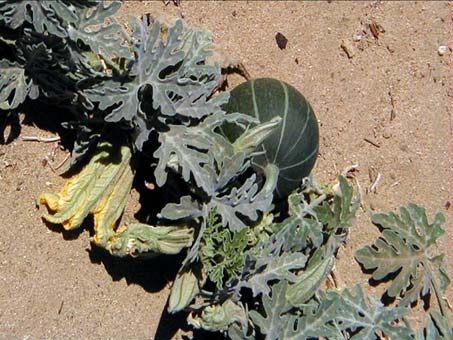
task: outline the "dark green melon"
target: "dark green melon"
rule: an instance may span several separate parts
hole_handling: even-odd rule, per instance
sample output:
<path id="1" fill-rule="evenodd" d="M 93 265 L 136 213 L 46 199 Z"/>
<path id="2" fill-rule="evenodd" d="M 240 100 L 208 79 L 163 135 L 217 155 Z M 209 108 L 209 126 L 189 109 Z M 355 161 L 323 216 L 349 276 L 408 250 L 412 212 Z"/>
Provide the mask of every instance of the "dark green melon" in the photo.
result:
<path id="1" fill-rule="evenodd" d="M 317 120 L 311 106 L 301 93 L 290 85 L 279 80 L 268 78 L 260 78 L 251 80 L 241 84 L 233 89 L 230 94 L 230 100 L 223 108 L 227 113 L 238 112 L 257 117 L 261 122 L 266 122 L 277 116 L 283 117 L 280 125 L 273 134 L 266 138 L 261 147 L 264 154 L 255 157 L 252 162 L 262 167 L 269 163 L 275 164 L 280 170 L 277 188 L 277 195 L 281 198 L 285 197 L 295 189 L 300 186 L 302 178 L 308 176 L 314 165 L 318 154 L 319 136 Z M 224 133 L 231 141 L 236 140 L 243 131 L 236 126 L 229 125 L 221 127 Z"/>

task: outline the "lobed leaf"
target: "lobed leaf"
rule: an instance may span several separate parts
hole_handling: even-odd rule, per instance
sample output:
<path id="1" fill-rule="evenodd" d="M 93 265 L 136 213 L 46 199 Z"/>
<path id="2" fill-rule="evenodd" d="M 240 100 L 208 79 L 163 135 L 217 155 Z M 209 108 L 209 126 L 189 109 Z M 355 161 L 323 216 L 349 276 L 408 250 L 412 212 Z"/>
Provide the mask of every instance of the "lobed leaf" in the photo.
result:
<path id="1" fill-rule="evenodd" d="M 75 6 L 70 4 L 66 1 L 62 0 L 44 0 L 40 1 L 30 0 L 11 1 L 7 0 L 0 0 L 0 24 L 12 29 L 18 29 L 26 23 L 33 25 L 34 30 L 39 33 L 43 33 L 47 32 L 61 38 L 67 37 L 66 24 L 73 22 L 77 19 Z"/>
<path id="2" fill-rule="evenodd" d="M 253 323 L 259 327 L 261 333 L 265 335 L 265 340 L 274 340 L 283 339 L 283 334 L 286 327 L 290 327 L 290 316 L 283 314 L 288 311 L 289 307 L 286 301 L 285 294 L 287 286 L 287 282 L 283 280 L 272 287 L 272 292 L 271 296 L 263 295 L 262 300 L 263 307 L 265 314 L 265 316 L 254 310 L 249 311 L 249 316 Z"/>
<path id="3" fill-rule="evenodd" d="M 208 153 L 209 148 L 215 143 L 215 137 L 211 131 L 206 129 L 202 126 L 189 127 L 176 125 L 170 125 L 168 132 L 159 134 L 159 139 L 160 147 L 154 152 L 154 156 L 159 160 L 155 170 L 156 184 L 163 187 L 167 179 L 166 168 L 173 163 L 176 170 L 181 169 L 182 176 L 185 181 L 189 182 L 192 175 L 196 184 L 207 192 L 211 192 L 213 179 L 211 174 L 205 166 L 213 162 L 213 158 Z"/>
<path id="4" fill-rule="evenodd" d="M 79 41 L 90 47 L 91 51 L 107 60 L 111 63 L 113 58 L 131 58 L 131 53 L 128 47 L 122 45 L 122 41 L 124 40 L 124 36 L 119 35 L 122 31 L 122 27 L 112 19 L 114 14 L 117 12 L 121 5 L 120 1 L 114 1 L 110 2 L 98 2 L 96 6 L 92 6 L 85 8 L 78 13 L 75 20 L 69 24 L 67 30 L 70 39 L 77 43 Z M 106 23 L 106 19 L 110 19 L 110 22 Z"/>
<path id="5" fill-rule="evenodd" d="M 305 267 L 307 256 L 298 252 L 282 252 L 282 250 L 288 242 L 295 237 L 294 229 L 288 228 L 280 231 L 276 234 L 271 235 L 267 242 L 258 244 L 257 248 L 261 247 L 261 251 L 257 254 L 255 258 L 250 255 L 251 251 L 246 255 L 245 264 L 241 277 L 241 281 L 237 283 L 240 287 L 245 287 L 252 290 L 253 296 L 257 296 L 261 294 L 268 297 L 271 290 L 270 283 L 277 280 L 291 282 L 296 282 L 298 278 L 295 272 Z"/>
<path id="6" fill-rule="evenodd" d="M 448 340 L 453 339 L 453 330 L 449 324 L 448 319 L 448 315 L 443 315 L 436 311 L 431 311 L 426 318 L 425 329 L 420 330 L 416 333 L 415 340 Z"/>
<path id="7" fill-rule="evenodd" d="M 168 117 L 179 115 L 188 118 L 195 118 L 199 119 L 219 109 L 220 105 L 228 99 L 226 94 L 211 98 L 212 92 L 220 75 L 220 69 L 216 66 L 207 66 L 202 63 L 209 55 L 210 37 L 198 31 L 185 31 L 181 21 L 177 21 L 174 26 L 169 28 L 165 42 L 160 37 L 161 30 L 159 22 L 155 21 L 149 33 L 146 19 L 144 19 L 132 36 L 136 38 L 133 44 L 135 58 L 129 67 L 128 77 L 124 79 L 111 78 L 100 83 L 85 91 L 86 96 L 93 102 L 99 103 L 99 108 L 109 112 L 105 119 L 110 122 L 117 122 L 124 120 L 137 129 L 136 146 L 140 151 L 149 134 L 154 128 L 152 122 L 158 119 L 164 120 Z M 190 41 L 190 47 L 186 46 Z"/>
<path id="8" fill-rule="evenodd" d="M 276 227 L 279 229 L 292 227 L 297 228 L 300 235 L 298 239 L 300 242 L 304 242 L 303 248 L 310 242 L 315 248 L 320 247 L 323 241 L 323 225 L 318 219 L 312 203 L 309 203 L 304 199 L 303 194 L 293 193 L 288 198 L 288 209 L 289 217 L 287 218 Z"/>
<path id="9" fill-rule="evenodd" d="M 255 222 L 258 218 L 258 213 L 267 211 L 272 203 L 273 193 L 277 183 L 278 173 L 278 168 L 270 164 L 265 170 L 265 182 L 260 190 L 256 181 L 256 175 L 254 174 L 248 178 L 239 188 L 233 187 L 229 193 L 225 195 L 221 195 L 214 193 L 209 205 L 211 209 L 215 208 L 222 217 L 222 222 L 224 226 L 228 225 L 231 230 L 236 231 L 245 228 L 246 226 L 240 216 L 245 217 Z"/>
<path id="10" fill-rule="evenodd" d="M 19 64 L 11 62 L 5 59 L 0 60 L 0 109 L 5 110 L 15 109 L 16 108 L 25 101 L 30 89 L 31 81 L 27 80 L 25 74 L 25 69 L 21 66 Z"/>
<path id="11" fill-rule="evenodd" d="M 296 312 L 292 311 L 285 297 L 289 286 L 284 280 L 272 287 L 272 297 L 263 296 L 263 307 L 265 316 L 254 310 L 249 312 L 250 317 L 254 324 L 258 326 L 261 333 L 265 335 L 265 339 L 303 340 L 322 337 L 330 339 L 361 339 L 366 340 L 377 339 L 381 333 L 393 339 L 413 339 L 411 330 L 405 326 L 394 323 L 403 317 L 408 311 L 404 308 L 388 308 L 376 301 L 372 301 L 371 306 L 366 302 L 361 289 L 357 284 L 352 292 L 345 289 L 341 294 L 334 291 L 319 294 L 318 298 L 304 305 Z"/>
<path id="12" fill-rule="evenodd" d="M 400 325 L 394 322 L 400 320 L 409 312 L 406 308 L 398 307 L 385 307 L 378 301 L 371 299 L 371 304 L 367 304 L 360 286 L 356 285 L 353 291 L 343 290 L 339 298 L 336 310 L 335 323 L 341 330 L 350 330 L 353 334 L 350 340 L 362 340 L 379 339 L 378 336 L 381 332 L 392 339 L 411 340 L 413 333 L 410 329 L 403 325 Z M 327 295 L 335 295 L 338 293 L 328 291 Z"/>
<path id="13" fill-rule="evenodd" d="M 436 255 L 434 248 L 436 241 L 444 232 L 441 225 L 446 221 L 441 213 L 437 214 L 433 222 L 429 224 L 426 215 L 425 209 L 414 204 L 400 208 L 400 216 L 393 213 L 385 214 L 372 214 L 372 221 L 383 229 L 381 237 L 371 246 L 367 246 L 357 251 L 355 256 L 365 269 L 373 270 L 372 279 L 379 281 L 385 280 L 389 275 L 395 276 L 385 292 L 391 297 L 399 296 L 403 299 L 398 303 L 404 306 L 416 302 L 420 296 L 426 296 L 435 286 L 441 290 L 435 294 L 442 294 L 449 283 L 449 277 L 442 265 L 444 254 Z"/>

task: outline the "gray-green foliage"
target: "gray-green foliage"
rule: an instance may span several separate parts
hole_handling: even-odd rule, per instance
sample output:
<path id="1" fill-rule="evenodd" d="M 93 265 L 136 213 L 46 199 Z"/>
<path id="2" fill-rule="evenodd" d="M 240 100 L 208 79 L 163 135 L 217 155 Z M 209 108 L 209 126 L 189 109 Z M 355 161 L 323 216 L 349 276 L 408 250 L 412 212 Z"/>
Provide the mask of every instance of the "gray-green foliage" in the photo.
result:
<path id="1" fill-rule="evenodd" d="M 192 303 L 191 308 L 199 309 L 205 306 L 219 303 L 225 299 L 240 300 L 245 290 L 249 290 L 257 301 L 262 301 L 268 306 L 273 302 L 272 308 L 273 313 L 279 313 L 280 306 L 286 312 L 297 309 L 316 296 L 319 288 L 332 269 L 337 249 L 345 239 L 346 229 L 350 227 L 357 208 L 358 196 L 353 194 L 352 188 L 344 178 L 340 178 L 340 191 L 336 194 L 316 191 L 309 180 L 303 193 L 296 193 L 289 197 L 289 216 L 277 223 L 272 221 L 269 207 L 260 223 L 237 230 L 231 227 L 220 231 L 218 218 L 213 218 L 213 214 L 221 216 L 214 208 L 205 219 L 205 228 L 200 230 L 204 235 L 198 245 L 198 255 L 193 255 L 193 261 L 184 267 L 182 271 L 188 271 L 193 265 L 193 273 L 200 268 L 199 285 L 203 288 L 207 277 L 216 283 L 216 289 L 208 294 Z M 269 322 L 263 320 L 258 311 L 252 311 L 250 322 L 255 325 L 254 331 L 266 334 L 266 330 L 260 329 L 260 324 L 269 327 Z M 281 317 L 276 314 L 275 327 L 282 327 L 271 331 L 278 339 L 280 332 L 288 332 L 283 323 L 276 320 Z M 193 216 L 192 202 L 186 198 L 184 202 L 188 207 L 183 209 L 182 204 L 176 205 L 177 211 L 187 211 Z M 320 208 L 329 221 L 336 221 L 335 226 L 320 222 L 316 212 Z M 224 266 L 229 264 L 223 260 L 227 259 L 243 265 L 230 272 Z M 216 271 L 213 278 L 213 262 L 217 257 L 217 264 L 222 270 Z M 295 315 L 291 314 L 287 317 L 296 323 Z M 284 295 L 276 299 L 275 291 Z M 231 327 L 239 328 L 238 323 L 233 323 Z M 313 200 L 308 201 L 308 196 L 314 196 Z M 190 301 L 185 300 L 185 304 L 190 305 Z M 181 304 L 175 304 L 180 310 Z M 178 283 L 177 290 L 182 289 Z M 272 334 L 268 339 L 274 339 Z M 203 216 L 203 212 L 196 215 Z"/>
<path id="2" fill-rule="evenodd" d="M 131 58 L 132 54 L 129 48 L 118 44 L 125 40 L 121 27 L 112 16 L 121 7 L 119 2 L 106 3 L 93 1 L 60 0 L 50 1 L 12 1 L 0 0 L 0 49 L 1 53 L 0 68 L 0 109 L 7 110 L 18 108 L 27 98 L 44 101 L 58 105 L 60 110 L 65 112 L 66 125 L 77 129 L 79 138 L 76 143 L 72 161 L 75 161 L 85 155 L 90 145 L 99 139 L 94 137 L 102 128 L 103 114 L 96 114 L 91 106 L 87 111 L 82 103 L 89 104 L 83 90 L 104 79 L 105 75 L 101 67 L 104 60 L 110 63 L 113 58 Z"/>
<path id="3" fill-rule="evenodd" d="M 442 224 L 446 221 L 441 213 L 437 214 L 432 224 L 428 223 L 425 210 L 415 204 L 411 204 L 406 207 L 400 207 L 400 216 L 393 213 L 385 214 L 373 214 L 372 221 L 383 229 L 381 238 L 377 239 L 373 246 L 368 246 L 359 250 L 356 254 L 356 258 L 365 268 L 373 270 L 372 279 L 381 280 L 391 274 L 396 273 L 396 277 L 392 281 L 386 291 L 390 297 L 400 296 L 399 305 L 405 306 L 417 301 L 420 297 L 429 294 L 434 287 L 439 288 L 442 295 L 450 281 L 442 265 L 444 255 L 435 253 L 436 242 L 443 233 Z"/>
<path id="4" fill-rule="evenodd" d="M 372 270 L 372 278 L 377 281 L 383 281 L 393 276 L 390 283 L 385 292 L 389 297 L 398 298 L 398 306 L 408 306 L 418 302 L 422 297 L 436 296 L 439 311 L 432 311 L 427 324 L 426 335 L 430 339 L 437 331 L 440 337 L 453 338 L 453 333 L 447 313 L 447 308 L 444 295 L 450 280 L 444 265 L 444 254 L 439 252 L 436 247 L 438 239 L 445 232 L 442 226 L 445 222 L 444 216 L 440 213 L 436 214 L 432 223 L 428 222 L 425 209 L 415 204 L 410 204 L 399 209 L 399 216 L 393 212 L 386 214 L 372 214 L 372 221 L 382 229 L 382 236 L 376 240 L 372 246 L 366 246 L 356 252 L 356 260 L 362 264 L 365 269 Z M 434 322 L 437 327 L 435 332 L 433 328 Z"/>
<path id="5" fill-rule="evenodd" d="M 382 333 L 394 339 L 412 339 L 412 332 L 408 327 L 392 324 L 408 312 L 403 308 L 389 308 L 376 301 L 367 302 L 360 287 L 356 286 L 352 292 L 346 289 L 341 292 L 331 291 L 321 293 L 308 304 L 296 310 L 291 310 L 291 306 L 286 297 L 288 286 L 285 281 L 281 282 L 273 286 L 271 298 L 263 297 L 264 315 L 255 311 L 250 311 L 249 315 L 265 336 L 266 340 L 288 339 L 295 340 L 302 340 L 322 337 L 330 339 L 347 339 L 362 340 L 376 339 L 378 335 Z M 347 337 L 346 333 L 351 333 L 352 337 Z"/>
<path id="6" fill-rule="evenodd" d="M 386 305 L 372 297 L 366 298 L 359 284 L 352 289 L 322 290 L 322 286 L 334 267 L 337 250 L 345 241 L 359 205 L 359 199 L 345 179 L 340 177 L 338 190 L 320 190 L 311 181 L 306 181 L 303 190 L 288 197 L 289 216 L 279 223 L 273 222 L 272 214 L 265 214 L 260 224 L 247 226 L 247 234 L 242 234 L 241 248 L 236 248 L 231 256 L 239 262 L 238 249 L 243 249 L 243 268 L 237 275 L 224 271 L 222 280 L 218 272 L 215 278 L 216 286 L 214 290 L 205 287 L 206 280 L 212 267 L 202 255 L 192 262 L 200 272 L 198 282 L 203 292 L 197 299 L 184 302 L 193 312 L 189 319 L 195 320 L 197 327 L 212 331 L 221 331 L 232 339 L 295 339 L 300 340 L 320 338 L 331 339 L 381 339 L 386 336 L 392 339 L 451 339 L 452 335 L 443 295 L 449 281 L 442 263 L 442 255 L 437 255 L 431 250 L 427 251 L 442 233 L 443 215 L 437 214 L 433 223 L 429 224 L 424 209 L 413 204 L 400 208 L 401 218 L 395 214 L 374 214 L 372 220 L 384 229 L 382 240 L 388 243 L 389 231 L 399 235 L 406 244 L 392 242 L 392 256 L 388 248 L 375 256 L 369 253 L 383 248 L 367 246 L 357 252 L 356 258 L 361 262 L 369 261 L 365 268 L 384 268 L 385 256 L 394 257 L 399 264 L 399 255 L 406 257 L 403 265 L 412 263 L 410 257 L 419 264 L 422 252 L 426 258 L 426 264 L 407 276 L 403 284 L 400 278 L 395 279 L 411 297 L 423 293 L 423 286 L 418 284 L 415 278 L 422 276 L 428 292 L 438 287 L 439 291 L 434 292 L 438 299 L 439 309 L 431 311 L 424 330 L 413 330 L 405 318 L 411 311 L 404 297 L 399 303 Z M 233 319 L 224 309 L 225 301 L 230 301 L 232 306 L 241 302 L 246 304 L 246 323 L 243 314 L 241 319 Z M 222 243 L 210 244 L 209 254 L 226 254 Z M 232 240 L 237 231 L 224 230 L 224 239 Z M 208 219 L 206 231 L 219 224 Z M 247 289 L 253 297 L 252 301 L 245 299 Z M 248 247 L 244 247 L 244 235 L 249 237 Z M 390 273 L 396 268 L 388 265 L 386 273 Z M 203 241 L 198 250 L 203 254 Z M 382 280 L 383 276 L 375 276 L 376 281 Z M 421 254 L 412 254 L 408 248 Z M 211 305 L 208 315 L 204 312 Z M 416 241 L 418 246 L 412 247 Z"/>
<path id="7" fill-rule="evenodd" d="M 4 52 L 0 61 L 0 108 L 7 110 L 16 108 L 28 98 L 58 101 L 58 105 L 68 108 L 67 125 L 82 132 L 73 152 L 73 162 L 85 154 L 92 142 L 89 138 L 113 122 L 115 127 L 129 130 L 133 144 L 139 151 L 147 140 L 151 131 L 156 131 L 160 136 L 162 154 L 167 154 L 162 148 L 171 148 L 171 135 L 180 126 L 189 138 L 201 130 L 194 125 L 209 116 L 211 127 L 222 124 L 224 118 L 219 106 L 228 100 L 228 93 L 212 96 L 212 92 L 218 84 L 220 76 L 220 66 L 205 63 L 210 54 L 211 39 L 209 32 L 186 28 L 180 20 L 167 29 L 157 21 L 149 25 L 145 16 L 142 21 L 130 17 L 127 31 L 113 16 L 120 6 L 118 1 L 111 2 L 56 0 L 52 1 L 24 1 L 20 2 L 0 1 L 0 51 Z M 187 147 L 200 147 L 204 150 L 211 148 L 211 140 L 189 141 Z M 170 123 L 174 130 L 166 131 Z M 249 122 L 250 118 L 246 117 L 241 120 Z"/>

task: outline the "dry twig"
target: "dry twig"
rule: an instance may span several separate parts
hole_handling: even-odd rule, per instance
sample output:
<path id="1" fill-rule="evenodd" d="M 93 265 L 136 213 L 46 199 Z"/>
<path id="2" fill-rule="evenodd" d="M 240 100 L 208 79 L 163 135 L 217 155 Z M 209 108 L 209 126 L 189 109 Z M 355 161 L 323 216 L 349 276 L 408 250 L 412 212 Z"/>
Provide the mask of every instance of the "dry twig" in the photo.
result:
<path id="1" fill-rule="evenodd" d="M 364 138 L 364 141 L 378 148 L 380 148 L 380 145 L 374 142 L 367 138 Z"/>
<path id="2" fill-rule="evenodd" d="M 46 138 L 34 136 L 23 136 L 22 139 L 24 141 L 33 141 L 45 143 L 51 143 L 60 141 L 62 139 L 59 137 L 54 137 Z"/>
<path id="3" fill-rule="evenodd" d="M 64 159 L 57 165 L 53 168 L 56 170 L 62 167 L 66 162 L 69 158 L 70 157 L 70 153 L 68 153 Z"/>
<path id="4" fill-rule="evenodd" d="M 378 173 L 375 180 L 371 186 L 370 188 L 370 192 L 372 192 L 376 193 L 376 189 L 378 184 L 381 179 L 382 176 L 381 173 Z"/>

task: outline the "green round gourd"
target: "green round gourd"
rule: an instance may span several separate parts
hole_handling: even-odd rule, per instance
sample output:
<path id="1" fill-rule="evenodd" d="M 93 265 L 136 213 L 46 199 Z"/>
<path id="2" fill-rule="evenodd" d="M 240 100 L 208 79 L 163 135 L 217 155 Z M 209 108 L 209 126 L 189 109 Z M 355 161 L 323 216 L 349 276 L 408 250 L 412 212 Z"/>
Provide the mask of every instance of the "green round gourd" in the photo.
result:
<path id="1" fill-rule="evenodd" d="M 314 166 L 318 154 L 319 136 L 317 120 L 311 106 L 301 93 L 290 85 L 280 80 L 269 78 L 260 78 L 250 80 L 235 87 L 230 93 L 230 100 L 223 108 L 227 113 L 238 112 L 254 116 L 262 122 L 266 122 L 277 116 L 281 116 L 282 120 L 275 132 L 265 139 L 261 147 L 263 154 L 254 157 L 253 162 L 263 167 L 270 163 L 275 164 L 279 169 L 279 177 L 276 192 L 279 198 L 287 197 L 292 191 L 300 186 L 302 178 L 308 176 Z M 236 140 L 243 131 L 231 125 L 221 127 L 224 134 L 232 141 Z"/>

